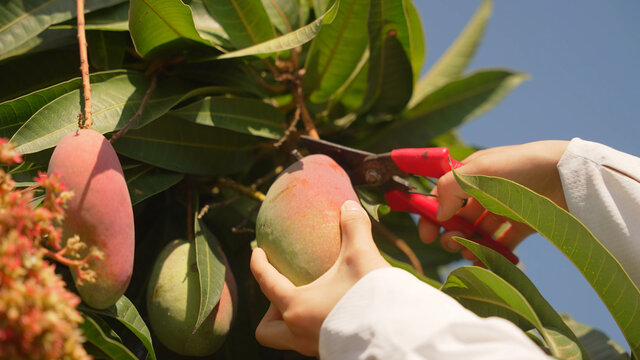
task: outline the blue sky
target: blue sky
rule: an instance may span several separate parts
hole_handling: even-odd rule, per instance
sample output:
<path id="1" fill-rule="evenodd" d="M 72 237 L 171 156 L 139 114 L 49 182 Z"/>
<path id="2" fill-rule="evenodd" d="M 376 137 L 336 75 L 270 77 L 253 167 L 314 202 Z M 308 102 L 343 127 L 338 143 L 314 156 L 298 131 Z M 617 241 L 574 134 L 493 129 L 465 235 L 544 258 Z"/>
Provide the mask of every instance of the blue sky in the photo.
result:
<path id="1" fill-rule="evenodd" d="M 461 137 L 475 146 L 486 147 L 515 144 L 539 140 L 581 138 L 602 143 L 640 157 L 640 123 L 638 113 L 640 90 L 640 27 L 640 0 L 601 1 L 585 0 L 578 2 L 545 0 L 531 1 L 495 0 L 492 17 L 483 41 L 469 70 L 485 67 L 508 67 L 529 73 L 533 78 L 519 87 L 496 108 L 462 127 Z M 578 320 L 599 328 L 628 350 L 628 346 L 608 311 L 583 277 L 559 251 L 538 234 L 527 239 L 518 249 L 528 275 L 557 311 L 569 313 Z M 427 46 L 427 62 L 423 71 L 431 66 L 457 36 L 480 3 L 476 1 L 435 1 L 413 0 L 422 17 Z"/>

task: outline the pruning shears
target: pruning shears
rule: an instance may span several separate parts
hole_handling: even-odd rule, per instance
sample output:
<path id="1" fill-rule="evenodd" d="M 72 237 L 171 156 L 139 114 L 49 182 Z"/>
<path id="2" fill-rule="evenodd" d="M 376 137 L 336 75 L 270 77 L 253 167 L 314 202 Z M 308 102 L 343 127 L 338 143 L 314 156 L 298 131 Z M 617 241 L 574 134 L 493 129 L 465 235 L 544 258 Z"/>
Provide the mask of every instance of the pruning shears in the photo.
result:
<path id="1" fill-rule="evenodd" d="M 449 149 L 445 147 L 396 149 L 386 153 L 377 154 L 347 147 L 327 141 L 312 138 L 308 136 L 301 136 L 300 140 L 311 153 L 323 154 L 329 156 L 341 166 L 349 176 L 353 186 L 366 185 L 380 186 L 385 192 L 385 198 L 391 210 L 419 214 L 448 230 L 462 231 L 468 239 L 499 252 L 515 265 L 519 262 L 518 257 L 509 249 L 490 235 L 480 230 L 477 225 L 468 221 L 457 215 L 446 221 L 442 222 L 436 219 L 436 213 L 438 206 L 438 197 L 431 194 L 416 193 L 414 188 L 405 178 L 411 175 L 419 175 L 437 179 L 452 169 L 458 168 L 464 164 L 451 158 L 449 154 Z"/>

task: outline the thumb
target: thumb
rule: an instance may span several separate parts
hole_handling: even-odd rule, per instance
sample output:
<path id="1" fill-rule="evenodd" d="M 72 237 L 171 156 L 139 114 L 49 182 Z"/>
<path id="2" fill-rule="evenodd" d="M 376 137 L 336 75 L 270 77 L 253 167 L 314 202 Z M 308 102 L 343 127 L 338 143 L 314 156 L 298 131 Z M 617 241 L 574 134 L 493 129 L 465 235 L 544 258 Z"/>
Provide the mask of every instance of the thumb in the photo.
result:
<path id="1" fill-rule="evenodd" d="M 341 207 L 341 217 L 340 221 L 342 238 L 342 246 L 345 250 L 354 247 L 362 247 L 372 242 L 371 229 L 371 224 L 368 215 L 361 205 L 355 201 L 351 200 L 347 200 Z"/>

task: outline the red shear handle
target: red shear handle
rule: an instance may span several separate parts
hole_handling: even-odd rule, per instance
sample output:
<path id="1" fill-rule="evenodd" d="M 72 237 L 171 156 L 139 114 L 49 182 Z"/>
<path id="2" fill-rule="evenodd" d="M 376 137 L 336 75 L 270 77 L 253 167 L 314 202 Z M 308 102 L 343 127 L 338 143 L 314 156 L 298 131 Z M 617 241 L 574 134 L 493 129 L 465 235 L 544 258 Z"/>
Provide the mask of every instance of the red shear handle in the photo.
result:
<path id="1" fill-rule="evenodd" d="M 503 244 L 496 241 L 489 235 L 481 232 L 472 223 L 468 222 L 460 217 L 456 216 L 444 222 L 437 221 L 436 214 L 438 203 L 437 198 L 419 194 L 406 193 L 400 190 L 393 190 L 386 193 L 385 197 L 392 210 L 397 211 L 409 212 L 419 214 L 425 217 L 431 221 L 442 226 L 448 230 L 457 230 L 463 232 L 468 239 L 490 248 L 496 251 L 516 265 L 519 261 L 517 256 Z"/>
<path id="2" fill-rule="evenodd" d="M 432 148 L 418 148 L 396 149 L 391 152 L 391 158 L 398 167 L 406 173 L 438 178 L 451 170 L 451 164 L 455 169 L 463 165 L 462 163 L 450 158 L 449 149 L 445 147 L 436 147 Z"/>

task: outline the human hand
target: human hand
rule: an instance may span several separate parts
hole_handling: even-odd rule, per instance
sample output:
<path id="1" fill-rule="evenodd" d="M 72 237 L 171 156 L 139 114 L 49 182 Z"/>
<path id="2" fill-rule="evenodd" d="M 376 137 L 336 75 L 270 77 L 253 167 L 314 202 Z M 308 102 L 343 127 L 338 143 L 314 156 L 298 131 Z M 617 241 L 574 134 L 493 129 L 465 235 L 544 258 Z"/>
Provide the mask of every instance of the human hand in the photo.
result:
<path id="1" fill-rule="evenodd" d="M 335 263 L 327 272 L 310 284 L 297 287 L 271 265 L 262 249 L 257 248 L 252 252 L 250 267 L 262 291 L 272 303 L 256 329 L 256 338 L 261 345 L 278 349 L 294 350 L 304 355 L 311 356 L 318 356 L 318 345 L 321 325 L 332 309 L 347 291 L 363 276 L 376 269 L 390 266 L 379 253 L 371 234 L 371 223 L 365 210 L 356 202 L 348 200 L 341 207 L 341 229 L 342 243 L 339 255 Z"/>
<path id="2" fill-rule="evenodd" d="M 550 140 L 510 146 L 496 147 L 476 152 L 463 161 L 464 165 L 455 170 L 461 174 L 497 176 L 511 180 L 547 197 L 566 210 L 567 207 L 558 171 L 556 167 L 569 142 Z M 439 197 L 439 204 L 436 217 L 440 221 L 449 220 L 455 213 L 471 223 L 478 223 L 479 230 L 492 235 L 504 225 L 509 225 L 496 239 L 512 250 L 525 238 L 535 232 L 523 223 L 513 222 L 506 218 L 486 211 L 480 203 L 463 191 L 457 183 L 451 171 L 440 178 L 434 191 Z M 421 216 L 418 225 L 420 237 L 426 243 L 434 242 L 441 228 Z M 456 231 L 446 231 L 441 234 L 440 241 L 444 249 L 453 252 L 461 250 L 462 246 L 453 239 L 454 236 L 465 237 L 463 233 Z M 469 260 L 476 260 L 468 249 L 462 249 L 462 255 Z"/>

